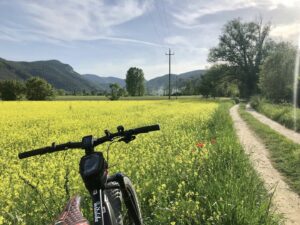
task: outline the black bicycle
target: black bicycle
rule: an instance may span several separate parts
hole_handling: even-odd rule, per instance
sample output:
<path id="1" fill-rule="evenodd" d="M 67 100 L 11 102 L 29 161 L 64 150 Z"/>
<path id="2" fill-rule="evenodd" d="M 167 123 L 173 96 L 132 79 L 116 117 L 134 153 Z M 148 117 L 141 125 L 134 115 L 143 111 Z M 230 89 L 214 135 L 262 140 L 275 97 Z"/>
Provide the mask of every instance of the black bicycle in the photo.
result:
<path id="1" fill-rule="evenodd" d="M 133 129 L 125 130 L 123 126 L 117 126 L 117 133 L 111 133 L 107 130 L 105 130 L 105 136 L 99 138 L 95 138 L 91 135 L 83 137 L 81 142 L 70 142 L 58 145 L 54 143 L 50 146 L 25 152 L 19 154 L 19 158 L 21 159 L 39 155 L 72 149 L 85 149 L 85 155 L 81 158 L 79 166 L 79 171 L 85 185 L 91 196 L 93 204 L 93 225 L 118 225 L 129 224 L 140 225 L 143 223 L 140 208 L 135 190 L 132 185 L 130 179 L 121 173 L 118 173 L 108 177 L 108 160 L 105 159 L 102 152 L 95 152 L 95 147 L 106 142 L 114 142 L 116 141 L 128 143 L 135 139 L 136 135 L 143 133 L 160 130 L 159 125 L 152 125 Z M 80 197 L 76 196 L 69 201 L 63 212 L 56 221 L 55 225 L 81 225 L 90 224 L 83 216 L 80 210 Z M 124 203 L 125 207 L 121 207 Z M 127 208 L 124 210 L 121 208 Z"/>

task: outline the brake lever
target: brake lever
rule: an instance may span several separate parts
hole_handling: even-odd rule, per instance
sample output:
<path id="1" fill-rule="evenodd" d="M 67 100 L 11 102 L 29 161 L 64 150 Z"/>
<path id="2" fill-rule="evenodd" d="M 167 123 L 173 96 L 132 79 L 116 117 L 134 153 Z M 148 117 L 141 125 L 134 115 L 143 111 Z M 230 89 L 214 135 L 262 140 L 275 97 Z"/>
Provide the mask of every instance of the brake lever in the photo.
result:
<path id="1" fill-rule="evenodd" d="M 114 140 L 111 138 L 111 132 L 110 134 L 109 130 L 105 130 L 104 132 L 107 138 L 111 140 L 110 141 Z"/>
<path id="2" fill-rule="evenodd" d="M 131 136 L 127 136 L 120 139 L 117 141 L 119 142 L 123 141 L 124 142 L 127 144 L 132 141 L 137 137 L 133 135 L 129 135 Z"/>

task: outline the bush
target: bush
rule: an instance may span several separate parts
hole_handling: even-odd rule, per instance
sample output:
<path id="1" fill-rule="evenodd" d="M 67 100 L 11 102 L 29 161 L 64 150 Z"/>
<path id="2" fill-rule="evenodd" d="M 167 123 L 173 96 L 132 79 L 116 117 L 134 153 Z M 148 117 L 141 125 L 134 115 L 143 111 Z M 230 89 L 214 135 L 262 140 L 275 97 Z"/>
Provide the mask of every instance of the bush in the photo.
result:
<path id="1" fill-rule="evenodd" d="M 240 102 L 239 98 L 237 97 L 236 97 L 232 98 L 232 99 L 235 104 L 239 104 Z"/>
<path id="2" fill-rule="evenodd" d="M 21 99 L 25 89 L 23 83 L 20 82 L 16 80 L 5 80 L 0 82 L 0 95 L 3 101 L 4 100 L 17 100 Z"/>
<path id="3" fill-rule="evenodd" d="M 38 77 L 32 77 L 26 81 L 26 98 L 29 100 L 48 100 L 53 98 L 54 96 L 54 91 L 51 85 L 45 80 Z"/>
<path id="4" fill-rule="evenodd" d="M 257 95 L 253 96 L 250 98 L 250 103 L 251 107 L 257 110 L 259 106 L 260 105 L 262 100 L 261 96 Z"/>
<path id="5" fill-rule="evenodd" d="M 125 95 L 125 90 L 122 88 L 116 83 L 112 84 L 110 84 L 110 93 L 107 95 L 106 96 L 111 100 L 118 100 L 120 97 Z"/>

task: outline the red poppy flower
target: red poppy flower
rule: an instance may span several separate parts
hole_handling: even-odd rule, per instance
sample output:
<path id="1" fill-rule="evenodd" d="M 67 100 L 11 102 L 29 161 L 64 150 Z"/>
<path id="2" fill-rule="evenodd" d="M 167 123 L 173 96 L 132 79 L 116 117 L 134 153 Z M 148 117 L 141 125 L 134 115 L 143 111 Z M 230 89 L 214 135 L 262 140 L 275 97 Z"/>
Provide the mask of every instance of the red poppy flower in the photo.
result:
<path id="1" fill-rule="evenodd" d="M 199 148 L 202 148 L 206 145 L 204 143 L 200 142 L 195 145 Z"/>

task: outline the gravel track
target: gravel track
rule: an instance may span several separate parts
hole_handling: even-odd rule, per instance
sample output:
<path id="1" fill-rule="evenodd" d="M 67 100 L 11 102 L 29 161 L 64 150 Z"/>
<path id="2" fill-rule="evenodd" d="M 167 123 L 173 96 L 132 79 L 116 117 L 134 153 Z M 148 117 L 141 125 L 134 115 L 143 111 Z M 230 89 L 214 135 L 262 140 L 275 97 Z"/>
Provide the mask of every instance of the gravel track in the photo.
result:
<path id="1" fill-rule="evenodd" d="M 237 135 L 246 153 L 249 157 L 255 169 L 263 180 L 266 188 L 270 193 L 274 193 L 273 199 L 272 199 L 275 209 L 284 216 L 286 225 L 300 225 L 300 198 L 297 194 L 290 190 L 289 186 L 284 182 L 284 178 L 282 176 L 272 165 L 269 155 L 268 151 L 262 142 L 255 134 L 247 125 L 245 121 L 241 118 L 238 112 L 238 105 L 234 105 L 230 110 L 230 114 L 234 123 Z"/>

